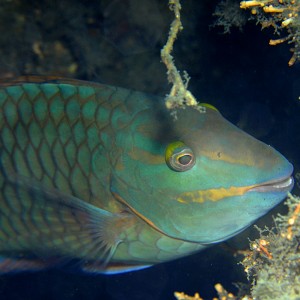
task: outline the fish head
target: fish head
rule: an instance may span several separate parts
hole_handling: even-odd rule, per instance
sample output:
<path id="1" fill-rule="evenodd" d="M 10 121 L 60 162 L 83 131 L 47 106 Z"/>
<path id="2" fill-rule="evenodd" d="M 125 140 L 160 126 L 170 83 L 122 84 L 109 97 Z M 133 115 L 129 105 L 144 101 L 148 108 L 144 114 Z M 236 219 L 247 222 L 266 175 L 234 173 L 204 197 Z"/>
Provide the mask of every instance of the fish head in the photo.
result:
<path id="1" fill-rule="evenodd" d="M 293 181 L 291 174 L 294 168 L 280 153 L 270 146 L 252 137 L 229 122 L 213 107 L 207 106 L 204 114 L 193 108 L 177 109 L 175 118 L 170 116 L 170 112 L 162 110 L 158 112 L 152 113 L 146 110 L 137 115 L 126 138 L 119 136 L 119 142 L 123 147 L 122 153 L 113 173 L 112 190 L 118 199 L 124 203 L 137 215 L 154 228 L 166 235 L 178 239 L 205 244 L 220 242 L 237 234 L 265 214 L 284 199 L 293 186 Z"/>

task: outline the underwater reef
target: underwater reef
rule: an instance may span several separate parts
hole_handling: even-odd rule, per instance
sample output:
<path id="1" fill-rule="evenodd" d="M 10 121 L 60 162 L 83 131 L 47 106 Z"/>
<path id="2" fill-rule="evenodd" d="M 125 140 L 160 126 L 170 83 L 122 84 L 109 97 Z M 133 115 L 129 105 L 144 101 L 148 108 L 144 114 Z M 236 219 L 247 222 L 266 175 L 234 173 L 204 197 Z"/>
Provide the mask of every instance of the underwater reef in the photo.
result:
<path id="1" fill-rule="evenodd" d="M 284 154 L 293 164 L 298 174 L 300 166 L 299 148 L 300 142 L 300 104 L 298 98 L 300 94 L 298 39 L 298 15 L 294 15 L 299 1 L 257 1 L 253 7 L 249 2 L 240 9 L 240 1 L 182 0 L 181 19 L 184 29 L 179 35 L 174 46 L 173 55 L 179 70 L 186 70 L 190 76 L 189 88 L 199 101 L 209 102 L 216 106 L 224 116 L 234 123 L 243 123 L 243 129 L 261 138 Z M 57 75 L 111 84 L 160 95 L 169 94 L 170 86 L 167 79 L 165 66 L 160 62 L 160 52 L 166 41 L 173 16 L 168 7 L 168 1 L 150 0 L 109 0 L 75 1 L 2 0 L 0 7 L 0 77 L 14 77 L 26 74 Z M 110 277 L 89 277 L 52 271 L 39 274 L 27 274 L 0 277 L 0 299 L 61 299 L 68 300 L 85 299 L 89 300 L 104 299 L 147 299 L 151 300 L 174 299 L 173 291 L 182 291 L 193 296 L 198 290 L 203 299 L 210 299 L 217 294 L 213 286 L 219 282 L 224 286 L 219 292 L 220 297 L 246 297 L 250 292 L 240 294 L 232 282 L 248 283 L 243 268 L 245 268 L 252 284 L 252 295 L 258 299 L 275 299 L 284 295 L 297 299 L 297 290 L 299 263 L 299 250 L 297 244 L 299 237 L 298 227 L 297 197 L 288 201 L 290 209 L 288 216 L 283 205 L 258 222 L 259 228 L 273 227 L 272 216 L 279 212 L 285 217 L 276 217 L 275 229 L 258 231 L 253 227 L 227 243 L 233 251 L 218 245 L 191 257 L 162 265 L 136 273 Z M 230 27 L 230 34 L 224 35 L 218 26 L 212 26 L 219 16 L 229 16 L 231 23 L 225 18 L 220 22 Z M 275 40 L 274 35 L 279 34 L 276 47 L 269 47 L 268 40 Z M 260 116 L 261 122 L 255 126 L 247 119 Z M 266 12 L 264 7 L 279 7 L 282 11 Z M 263 122 L 267 110 L 272 122 Z M 243 266 L 238 263 L 242 260 L 241 251 L 246 251 Z M 292 233 L 291 240 L 279 233 Z M 256 22 L 267 29 L 262 32 Z M 249 253 L 248 237 L 252 240 Z M 293 192 L 299 195 L 299 186 Z M 290 48 L 295 49 L 291 58 Z M 249 103 L 253 109 L 249 112 Z M 221 10 L 216 11 L 218 4 Z M 287 62 L 293 65 L 290 69 Z"/>

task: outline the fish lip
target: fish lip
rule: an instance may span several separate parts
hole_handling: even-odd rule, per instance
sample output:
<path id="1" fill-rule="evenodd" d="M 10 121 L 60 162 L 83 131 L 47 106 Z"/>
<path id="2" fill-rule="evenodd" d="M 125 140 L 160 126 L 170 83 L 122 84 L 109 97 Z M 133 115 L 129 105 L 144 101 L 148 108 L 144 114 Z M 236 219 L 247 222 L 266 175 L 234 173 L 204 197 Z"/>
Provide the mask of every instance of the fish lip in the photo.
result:
<path id="1" fill-rule="evenodd" d="M 248 192 L 288 192 L 292 189 L 294 185 L 294 180 L 290 173 L 289 175 L 279 179 L 272 180 L 256 185 L 248 190 Z"/>

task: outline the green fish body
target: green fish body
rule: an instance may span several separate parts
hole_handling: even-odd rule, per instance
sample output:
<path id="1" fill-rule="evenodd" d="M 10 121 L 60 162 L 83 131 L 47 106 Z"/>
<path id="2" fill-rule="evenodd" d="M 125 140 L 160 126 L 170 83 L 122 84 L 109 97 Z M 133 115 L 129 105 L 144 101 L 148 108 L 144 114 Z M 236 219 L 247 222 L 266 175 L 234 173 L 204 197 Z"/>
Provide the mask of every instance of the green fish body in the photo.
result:
<path id="1" fill-rule="evenodd" d="M 271 147 L 255 139 L 225 120 L 215 108 L 206 105 L 206 112 L 202 113 L 193 108 L 177 109 L 175 119 L 165 107 L 163 99 L 137 92 L 110 86 L 73 80 L 44 79 L 30 78 L 26 81 L 16 81 L 0 85 L 0 273 L 14 272 L 60 266 L 65 262 L 74 261 L 85 272 L 116 273 L 139 269 L 147 266 L 181 257 L 200 250 L 208 245 L 228 239 L 243 230 L 281 201 L 293 187 L 292 166 L 284 157 Z"/>

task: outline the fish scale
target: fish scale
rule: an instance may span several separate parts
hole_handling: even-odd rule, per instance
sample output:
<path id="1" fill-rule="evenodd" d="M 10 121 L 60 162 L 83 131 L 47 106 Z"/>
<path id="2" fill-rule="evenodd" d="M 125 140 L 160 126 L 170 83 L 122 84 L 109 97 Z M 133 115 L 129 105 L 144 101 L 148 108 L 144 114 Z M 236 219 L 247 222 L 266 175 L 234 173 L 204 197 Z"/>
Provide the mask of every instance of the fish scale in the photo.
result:
<path id="1" fill-rule="evenodd" d="M 97 140 L 96 131 L 91 128 L 95 123 L 95 119 L 91 119 L 92 115 L 77 105 L 78 100 L 77 89 L 72 86 L 62 85 L 56 86 L 52 84 L 40 86 L 26 84 L 16 87 L 10 87 L 6 89 L 7 96 L 6 101 L 2 103 L 3 111 L 1 126 L 3 139 L 1 141 L 1 164 L 3 176 L 9 177 L 15 174 L 36 180 L 49 187 L 55 187 L 61 191 L 75 195 L 88 201 L 92 196 L 87 175 L 91 169 L 91 153 L 95 150 L 96 144 L 91 148 L 88 143 L 84 143 L 86 138 L 84 134 L 85 127 L 90 126 L 89 134 L 91 139 Z M 90 103 L 95 101 L 95 93 L 92 88 L 86 88 L 91 90 L 80 94 L 88 96 L 81 101 L 83 107 Z M 11 198 L 12 189 L 10 185 L 5 184 L 0 186 L 7 201 Z M 11 225 L 7 227 L 11 231 L 18 228 L 17 215 L 16 220 L 8 219 L 4 221 Z M 22 199 L 30 198 L 30 195 L 23 195 Z M 30 115 L 30 107 L 34 107 Z M 84 190 L 79 186 L 85 186 Z M 40 218 L 43 214 L 37 214 Z M 43 222 L 47 223 L 44 218 Z"/>
<path id="2" fill-rule="evenodd" d="M 26 254 L 25 257 L 33 255 L 40 257 L 56 256 L 92 259 L 96 258 L 101 262 L 103 252 L 95 253 L 84 245 L 92 243 L 92 239 L 81 229 L 83 217 L 74 218 L 74 212 L 63 208 L 59 205 L 45 202 L 47 195 L 39 192 L 37 194 L 27 188 L 23 182 L 19 187 L 18 182 L 30 178 L 28 185 L 32 188 L 35 184 L 41 184 L 41 188 L 56 189 L 65 194 L 77 197 L 102 208 L 113 208 L 118 211 L 124 205 L 108 204 L 112 197 L 108 192 L 107 179 L 111 168 L 108 164 L 107 153 L 113 152 L 116 156 L 118 151 L 109 148 L 116 142 L 110 138 L 114 130 L 127 125 L 135 111 L 129 116 L 121 117 L 124 110 L 118 98 L 123 99 L 123 92 L 126 99 L 131 92 L 105 87 L 99 88 L 75 86 L 67 84 L 40 84 L 24 83 L 17 86 L 7 87 L 0 91 L 1 110 L 1 179 L 8 178 L 13 180 L 1 182 L 1 214 L 0 223 L 1 233 L 0 253 L 11 256 L 19 251 Z M 131 246 L 121 247 L 119 257 L 125 251 L 127 257 L 131 257 L 130 248 L 139 261 L 141 255 L 135 253 L 144 246 L 139 240 L 151 235 L 147 232 L 139 236 L 135 234 Z M 71 232 L 66 231 L 65 223 L 72 228 Z M 155 255 L 151 254 L 151 260 L 155 261 Z M 144 227 L 143 222 L 136 227 Z M 24 266 L 28 266 L 28 261 L 24 261 Z M 113 129 L 110 122 L 115 122 Z M 154 238 L 158 234 L 154 231 Z"/>
<path id="3" fill-rule="evenodd" d="M 8 99 L 3 105 L 6 116 L 15 116 L 15 118 L 3 118 L 3 120 L 10 120 L 7 124 L 9 138 L 6 137 L 2 142 L 6 151 L 1 156 L 6 174 L 17 172 L 27 177 L 32 176 L 36 179 L 41 180 L 41 173 L 46 173 L 54 186 L 62 190 L 67 189 L 67 191 L 73 190 L 75 195 L 89 200 L 90 195 L 86 194 L 82 195 L 76 188 L 78 182 L 86 182 L 87 174 L 90 174 L 91 166 L 91 162 L 89 158 L 96 146 L 95 144 L 92 149 L 88 143 L 84 143 L 86 139 L 85 130 L 89 127 L 90 140 L 97 140 L 96 130 L 94 130 L 96 125 L 92 115 L 84 107 L 88 105 L 92 107 L 95 100 L 95 93 L 91 87 L 89 92 L 84 93 L 89 97 L 81 99 L 82 109 L 78 103 L 77 89 L 71 86 L 64 85 L 56 86 L 52 84 L 41 86 L 39 90 L 34 85 L 34 93 L 31 92 L 32 84 L 19 86 L 17 90 L 11 87 L 7 88 Z M 7 163 L 12 155 L 14 167 L 7 167 Z M 30 115 L 27 109 L 32 106 L 34 113 Z M 36 97 L 31 97 L 33 93 Z M 5 128 L 2 124 L 2 130 Z M 29 134 L 33 139 L 29 138 Z"/>
<path id="4" fill-rule="evenodd" d="M 181 257 L 202 249 L 211 244 L 227 239 L 248 226 L 282 200 L 293 185 L 291 175 L 292 167 L 284 157 L 272 148 L 254 139 L 226 121 L 214 107 L 204 104 L 207 113 L 201 113 L 195 108 L 177 109 L 175 119 L 166 108 L 162 98 L 111 86 L 68 79 L 27 77 L 10 82 L 1 81 L 0 89 L 0 273 L 15 272 L 65 266 L 67 262 L 74 261 L 75 266 L 86 272 L 117 273 L 140 269 L 158 263 Z M 238 208 L 241 212 L 238 217 L 235 212 Z"/>

